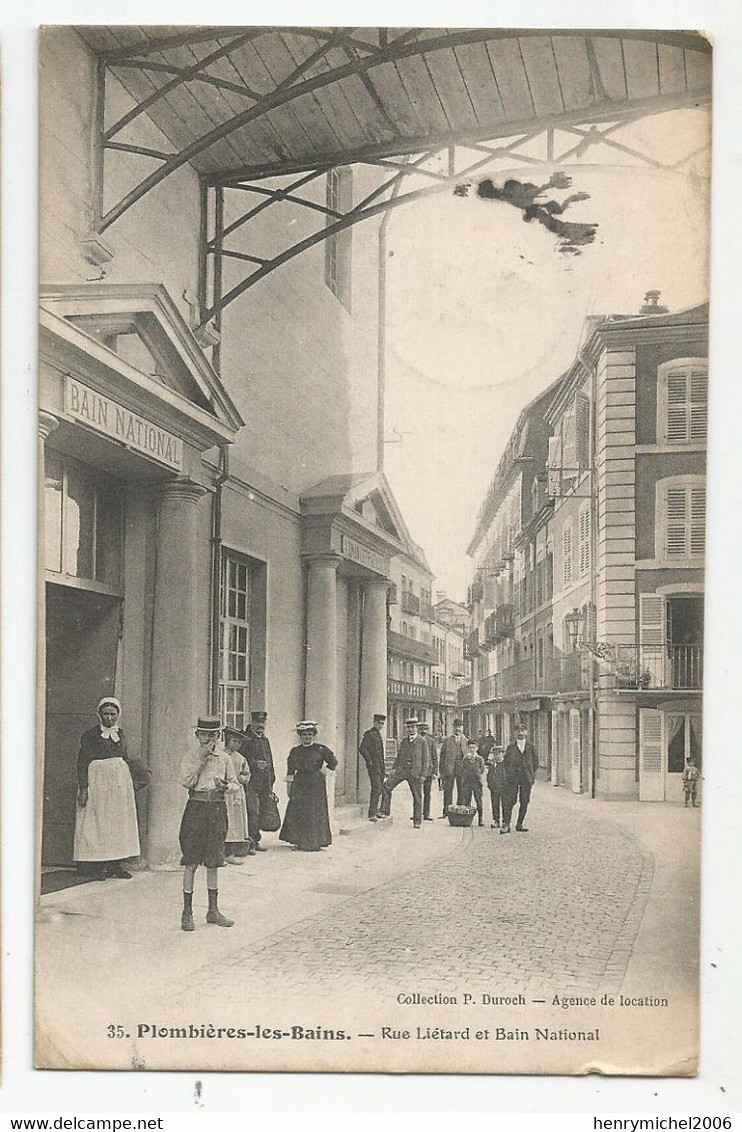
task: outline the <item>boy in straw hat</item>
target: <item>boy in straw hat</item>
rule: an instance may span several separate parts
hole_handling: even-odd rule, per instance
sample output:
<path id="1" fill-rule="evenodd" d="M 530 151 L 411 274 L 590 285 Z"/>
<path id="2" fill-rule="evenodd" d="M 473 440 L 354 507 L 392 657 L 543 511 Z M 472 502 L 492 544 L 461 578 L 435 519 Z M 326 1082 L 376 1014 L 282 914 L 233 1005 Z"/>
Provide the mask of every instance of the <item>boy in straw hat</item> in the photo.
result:
<path id="1" fill-rule="evenodd" d="M 222 725 L 218 717 L 200 717 L 194 730 L 199 747 L 189 752 L 182 761 L 181 780 L 189 795 L 180 826 L 181 863 L 184 867 L 182 931 L 195 931 L 192 902 L 196 870 L 201 863 L 207 868 L 208 909 L 206 919 L 208 924 L 230 928 L 235 922 L 224 916 L 218 908 L 218 869 L 225 864 L 225 841 L 228 823 L 225 795 L 241 789 L 231 758 L 225 750 L 216 745 Z"/>

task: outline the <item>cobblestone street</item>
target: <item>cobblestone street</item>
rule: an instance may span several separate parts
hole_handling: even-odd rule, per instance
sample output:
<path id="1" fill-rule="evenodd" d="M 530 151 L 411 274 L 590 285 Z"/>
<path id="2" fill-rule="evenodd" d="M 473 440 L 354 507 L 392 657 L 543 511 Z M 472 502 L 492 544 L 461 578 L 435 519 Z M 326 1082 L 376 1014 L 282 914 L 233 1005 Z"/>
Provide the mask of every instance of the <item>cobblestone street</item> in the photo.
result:
<path id="1" fill-rule="evenodd" d="M 433 993 L 450 972 L 465 972 L 469 987 L 487 989 L 505 977 L 510 992 L 538 993 L 547 985 L 569 991 L 617 990 L 623 976 L 651 881 L 652 861 L 635 838 L 617 826 L 598 823 L 589 813 L 577 815 L 538 804 L 549 799 L 550 787 L 541 786 L 529 834 L 501 836 L 497 829 L 475 827 L 461 835 L 437 820 L 415 836 L 434 837 L 440 848 L 437 857 L 393 882 L 342 899 L 333 905 L 331 917 L 324 911 L 302 920 L 255 945 L 238 950 L 218 968 L 198 973 L 198 983 L 218 997 L 219 987 L 237 975 L 256 984 L 276 980 L 295 995 L 323 996 L 340 986 L 362 985 L 367 992 L 395 986 Z M 397 803 L 397 823 L 404 829 L 406 798 Z"/>

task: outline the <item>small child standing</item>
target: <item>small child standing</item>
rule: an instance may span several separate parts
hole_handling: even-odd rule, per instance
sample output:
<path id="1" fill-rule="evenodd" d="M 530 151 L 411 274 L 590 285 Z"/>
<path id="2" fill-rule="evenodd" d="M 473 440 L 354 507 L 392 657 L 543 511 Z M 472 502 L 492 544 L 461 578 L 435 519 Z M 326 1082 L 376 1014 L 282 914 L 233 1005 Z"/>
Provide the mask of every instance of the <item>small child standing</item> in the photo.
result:
<path id="1" fill-rule="evenodd" d="M 487 783 L 491 798 L 492 812 L 492 819 L 491 828 L 500 828 L 501 823 L 504 819 L 504 798 L 507 786 L 504 763 L 504 751 L 502 747 L 495 747 L 491 753 L 487 774 Z"/>
<path id="2" fill-rule="evenodd" d="M 198 866 L 203 864 L 207 870 L 208 908 L 206 923 L 229 928 L 235 923 L 223 915 L 218 908 L 218 869 L 225 864 L 224 852 L 228 822 L 225 794 L 241 790 L 231 759 L 225 750 L 216 745 L 222 725 L 218 717 L 205 717 L 198 720 L 195 731 L 198 747 L 185 755 L 181 768 L 181 783 L 189 793 L 180 828 L 181 863 L 184 867 L 181 930 L 190 932 L 195 930 L 192 907 L 195 876 Z"/>
<path id="3" fill-rule="evenodd" d="M 467 806 L 471 804 L 472 795 L 474 796 L 478 817 L 478 825 L 483 827 L 483 783 L 485 772 L 485 766 L 484 759 L 477 753 L 477 739 L 469 739 L 467 752 L 463 757 L 459 774 L 459 804 Z"/>
<path id="4" fill-rule="evenodd" d="M 691 803 L 693 807 L 697 807 L 698 786 L 701 778 L 701 774 L 699 769 L 695 764 L 695 757 L 689 756 L 686 762 L 683 774 L 684 804 L 686 807 Z"/>
<path id="5" fill-rule="evenodd" d="M 237 729 L 228 726 L 223 729 L 223 738 L 224 746 L 232 762 L 240 787 L 240 791 L 230 792 L 226 796 L 228 824 L 225 846 L 225 858 L 228 864 L 242 865 L 245 857 L 255 853 L 248 835 L 248 817 L 246 803 L 246 791 L 251 772 L 246 759 L 241 752 L 241 746 L 245 735 Z"/>

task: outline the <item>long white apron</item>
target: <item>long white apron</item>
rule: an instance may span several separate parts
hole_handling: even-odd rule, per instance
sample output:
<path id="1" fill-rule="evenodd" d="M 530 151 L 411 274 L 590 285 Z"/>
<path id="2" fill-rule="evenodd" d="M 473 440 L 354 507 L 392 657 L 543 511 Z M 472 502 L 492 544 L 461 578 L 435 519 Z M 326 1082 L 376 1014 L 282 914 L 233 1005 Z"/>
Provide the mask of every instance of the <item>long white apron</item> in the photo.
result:
<path id="1" fill-rule="evenodd" d="M 243 842 L 248 840 L 248 824 L 245 792 L 241 784 L 239 791 L 231 791 L 226 794 L 226 800 L 228 820 L 228 828 L 226 838 L 226 842 Z"/>
<path id="2" fill-rule="evenodd" d="M 140 855 L 140 849 L 134 791 L 130 772 L 124 758 L 94 759 L 89 765 L 88 801 L 84 808 L 77 806 L 76 813 L 73 858 L 77 861 L 115 861 Z"/>

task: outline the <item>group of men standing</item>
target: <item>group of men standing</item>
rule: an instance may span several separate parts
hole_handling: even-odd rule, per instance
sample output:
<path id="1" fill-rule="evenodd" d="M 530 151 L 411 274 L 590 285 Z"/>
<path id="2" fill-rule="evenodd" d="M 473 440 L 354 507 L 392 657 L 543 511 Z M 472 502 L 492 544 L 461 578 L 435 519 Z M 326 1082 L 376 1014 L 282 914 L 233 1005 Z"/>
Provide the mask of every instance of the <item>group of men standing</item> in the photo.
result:
<path id="1" fill-rule="evenodd" d="M 439 748 L 426 723 L 413 716 L 405 720 L 406 734 L 399 745 L 394 769 L 388 778 L 385 773 L 384 742 L 381 734 L 387 717 L 379 713 L 374 715 L 372 727 L 364 733 L 359 750 L 369 773 L 370 791 L 368 817 L 371 822 L 389 817 L 392 791 L 403 781 L 407 782 L 412 796 L 414 829 L 421 828 L 422 821 L 431 821 L 431 791 L 434 778 L 438 778 L 443 795 L 443 819 L 453 804 L 455 786 L 457 805 L 469 805 L 474 796 L 480 827 L 483 823 L 482 799 L 485 782 L 489 786 L 492 803 L 492 825 L 499 827 L 501 833 L 510 833 L 512 812 L 517 802 L 518 808 L 515 828 L 517 832 L 529 832 L 524 823 L 538 766 L 538 757 L 524 724 L 517 725 L 514 738 L 503 753 L 489 733 L 479 739 L 467 739 L 461 719 L 454 719 L 452 734 L 444 738 Z"/>

